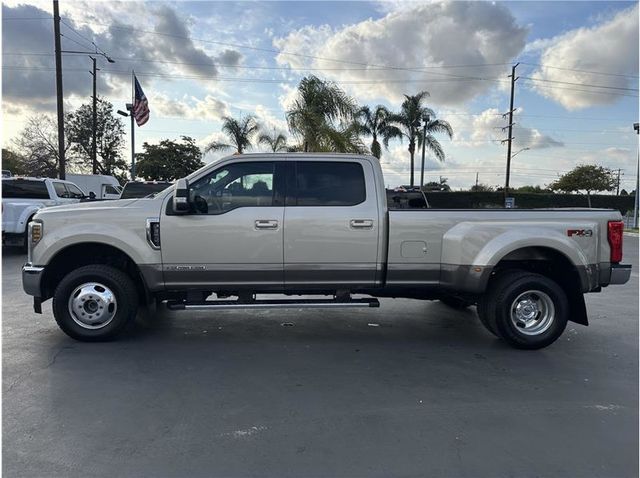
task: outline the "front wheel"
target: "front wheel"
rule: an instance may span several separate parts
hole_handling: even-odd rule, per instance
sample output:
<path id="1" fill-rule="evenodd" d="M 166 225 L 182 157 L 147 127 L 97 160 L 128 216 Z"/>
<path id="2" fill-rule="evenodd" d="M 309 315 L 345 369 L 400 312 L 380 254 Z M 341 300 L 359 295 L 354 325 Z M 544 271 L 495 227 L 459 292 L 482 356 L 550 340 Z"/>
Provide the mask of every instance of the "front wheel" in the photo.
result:
<path id="1" fill-rule="evenodd" d="M 565 292 L 559 284 L 545 276 L 524 271 L 509 271 L 494 280 L 485 303 L 481 307 L 488 329 L 516 348 L 527 349 L 538 349 L 548 346 L 557 340 L 566 327 L 569 311 L 569 303 Z"/>
<path id="2" fill-rule="evenodd" d="M 83 341 L 104 341 L 114 339 L 122 330 L 136 315 L 138 304 L 135 286 L 129 276 L 120 270 L 110 266 L 98 264 L 81 267 L 71 272 L 64 277 L 56 289 L 53 299 L 53 310 L 56 321 L 61 329 L 72 338 Z"/>

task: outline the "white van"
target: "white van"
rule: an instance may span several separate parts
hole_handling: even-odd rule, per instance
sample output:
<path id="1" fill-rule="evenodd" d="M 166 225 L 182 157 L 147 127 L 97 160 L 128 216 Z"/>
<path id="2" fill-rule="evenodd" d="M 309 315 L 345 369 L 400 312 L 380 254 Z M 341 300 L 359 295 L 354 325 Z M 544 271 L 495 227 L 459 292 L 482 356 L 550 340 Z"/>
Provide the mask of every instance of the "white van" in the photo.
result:
<path id="1" fill-rule="evenodd" d="M 112 176 L 106 175 L 67 174 L 66 178 L 77 185 L 89 196 L 94 193 L 96 199 L 102 199 L 106 200 L 113 199 L 119 199 L 122 188 L 116 178 Z"/>

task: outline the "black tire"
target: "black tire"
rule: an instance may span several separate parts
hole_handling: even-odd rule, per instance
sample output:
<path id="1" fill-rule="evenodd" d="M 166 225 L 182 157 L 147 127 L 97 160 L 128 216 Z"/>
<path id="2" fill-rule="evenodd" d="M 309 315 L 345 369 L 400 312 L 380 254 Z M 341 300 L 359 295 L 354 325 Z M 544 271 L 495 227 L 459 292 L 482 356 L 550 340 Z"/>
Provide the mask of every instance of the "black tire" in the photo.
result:
<path id="1" fill-rule="evenodd" d="M 473 305 L 473 302 L 468 301 L 457 297 L 451 296 L 446 296 L 448 297 L 443 297 L 438 300 L 442 303 L 454 309 L 461 310 Z"/>
<path id="2" fill-rule="evenodd" d="M 490 294 L 486 293 L 484 297 L 480 299 L 477 305 L 477 313 L 480 320 L 483 326 L 491 333 L 496 337 L 501 338 L 494 326 L 489 320 L 488 303 L 490 302 L 487 296 Z"/>
<path id="3" fill-rule="evenodd" d="M 130 277 L 120 270 L 110 266 L 99 264 L 94 264 L 81 267 L 71 272 L 64 277 L 56 289 L 53 298 L 53 311 L 56 321 L 61 329 L 68 335 L 77 340 L 91 342 L 112 340 L 135 318 L 138 307 L 138 299 L 135 286 Z M 99 324 L 92 328 L 80 325 L 77 320 L 71 315 L 69 304 L 72 295 L 81 285 L 89 283 L 97 283 L 102 285 L 111 292 L 115 299 L 114 313 L 109 321 L 103 326 Z"/>
<path id="4" fill-rule="evenodd" d="M 523 349 L 538 349 L 548 346 L 557 340 L 564 331 L 568 320 L 569 310 L 569 304 L 566 293 L 559 284 L 545 276 L 520 270 L 516 270 L 503 273 L 492 281 L 486 298 L 482 300 L 478 310 L 479 315 L 485 324 L 488 330 L 503 339 L 513 347 Z M 514 306 L 517 300 L 526 302 L 526 299 L 531 299 L 530 303 L 534 303 L 538 312 L 533 315 L 532 327 L 525 326 L 523 322 L 518 321 Z"/>

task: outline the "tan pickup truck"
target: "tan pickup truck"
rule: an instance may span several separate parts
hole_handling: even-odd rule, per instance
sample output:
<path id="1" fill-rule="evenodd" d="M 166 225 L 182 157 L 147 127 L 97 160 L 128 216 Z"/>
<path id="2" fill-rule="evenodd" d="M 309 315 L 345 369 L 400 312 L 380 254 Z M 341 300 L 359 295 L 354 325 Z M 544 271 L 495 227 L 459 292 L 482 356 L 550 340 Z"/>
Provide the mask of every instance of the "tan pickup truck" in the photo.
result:
<path id="1" fill-rule="evenodd" d="M 34 297 L 34 311 L 41 312 L 41 302 L 53 297 L 53 313 L 61 329 L 76 339 L 90 341 L 112 339 L 135 317 L 138 308 L 165 302 L 170 309 L 207 309 L 296 307 L 377 307 L 381 297 L 439 300 L 456 308 L 476 304 L 479 318 L 489 331 L 515 347 L 534 349 L 549 345 L 561 335 L 568 321 L 588 325 L 583 294 L 629 281 L 631 266 L 622 264 L 623 225 L 618 211 L 590 209 L 500 210 L 389 209 L 379 160 L 365 155 L 298 154 L 249 154 L 230 157 L 206 166 L 153 197 L 55 207 L 40 211 L 29 225 L 29 258 L 23 269 L 24 290 Z M 286 294 L 286 298 L 256 299 L 256 294 Z"/>

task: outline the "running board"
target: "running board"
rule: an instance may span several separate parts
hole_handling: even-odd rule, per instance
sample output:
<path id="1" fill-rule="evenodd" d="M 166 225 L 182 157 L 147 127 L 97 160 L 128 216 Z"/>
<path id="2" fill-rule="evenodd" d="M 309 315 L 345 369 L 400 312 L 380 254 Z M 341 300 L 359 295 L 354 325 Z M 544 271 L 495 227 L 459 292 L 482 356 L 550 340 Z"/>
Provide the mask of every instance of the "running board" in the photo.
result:
<path id="1" fill-rule="evenodd" d="M 232 309 L 264 309 L 287 308 L 346 308 L 379 307 L 381 303 L 376 299 L 353 299 L 340 301 L 335 299 L 317 300 L 309 299 L 289 300 L 285 299 L 283 300 L 254 300 L 246 302 L 241 302 L 236 300 L 228 301 L 221 300 L 200 302 L 179 302 L 171 301 L 167 303 L 167 308 L 171 310 L 211 310 L 215 309 L 219 310 Z"/>

